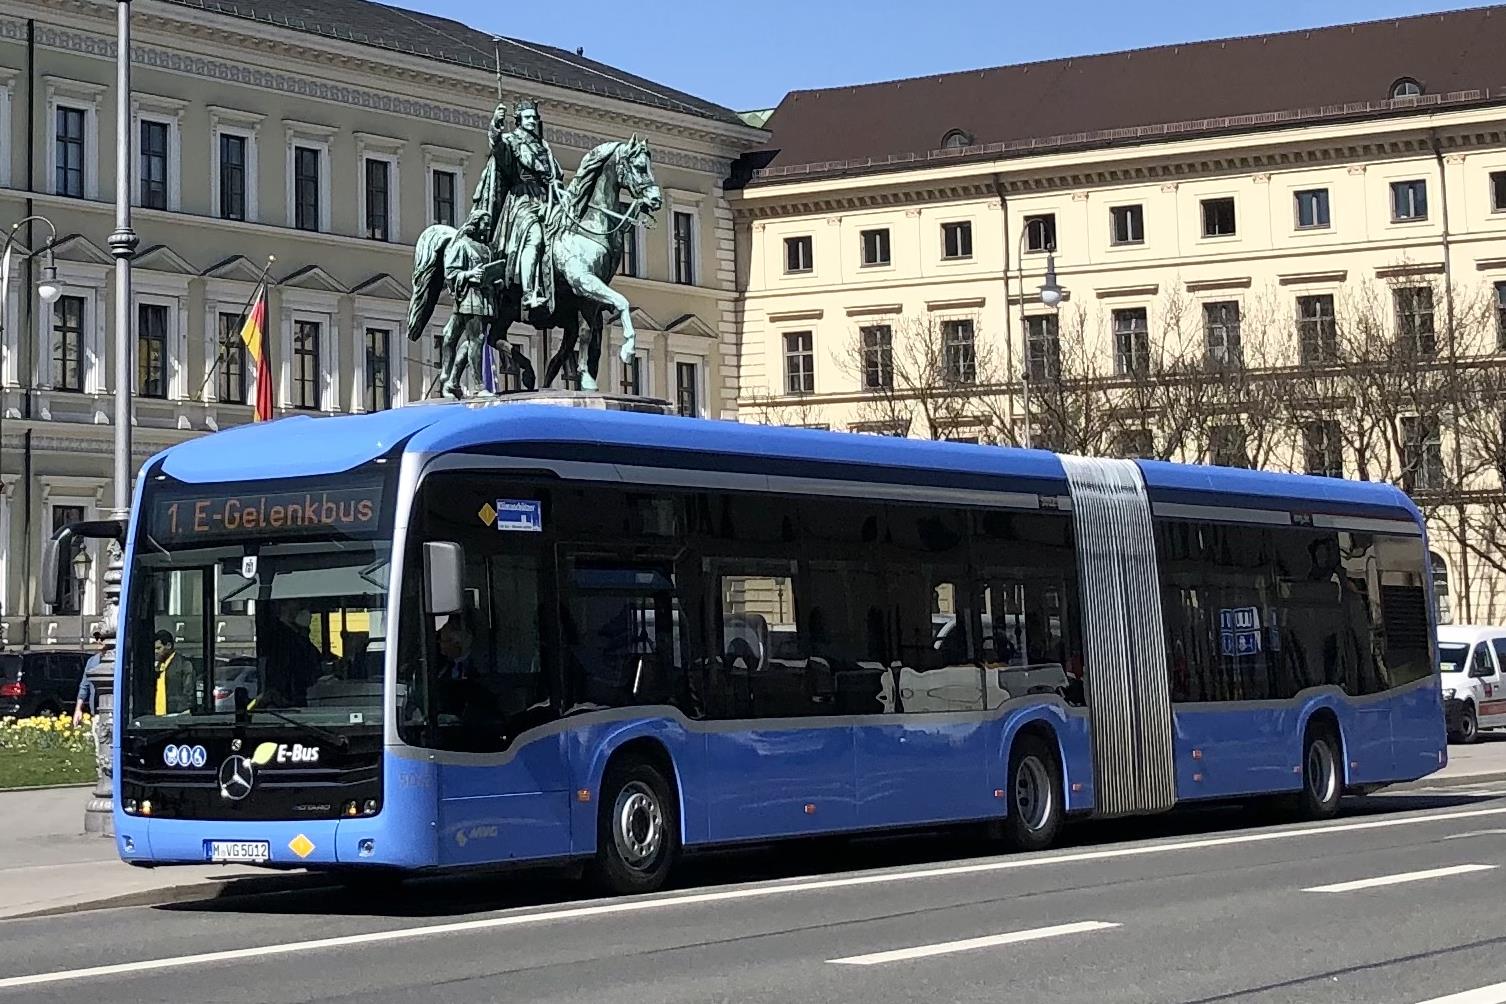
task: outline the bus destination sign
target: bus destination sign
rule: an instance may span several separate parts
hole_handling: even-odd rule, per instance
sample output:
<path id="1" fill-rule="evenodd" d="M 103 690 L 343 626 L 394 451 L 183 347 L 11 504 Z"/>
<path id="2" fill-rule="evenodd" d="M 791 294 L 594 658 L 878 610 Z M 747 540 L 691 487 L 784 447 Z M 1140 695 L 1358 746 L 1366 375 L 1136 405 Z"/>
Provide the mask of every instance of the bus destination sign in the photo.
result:
<path id="1" fill-rule="evenodd" d="M 157 542 L 182 544 L 213 539 L 254 537 L 259 536 L 284 538 L 370 535 L 379 529 L 382 510 L 382 490 L 378 484 L 355 487 L 257 492 L 178 494 L 158 498 L 150 508 L 148 531 Z"/>

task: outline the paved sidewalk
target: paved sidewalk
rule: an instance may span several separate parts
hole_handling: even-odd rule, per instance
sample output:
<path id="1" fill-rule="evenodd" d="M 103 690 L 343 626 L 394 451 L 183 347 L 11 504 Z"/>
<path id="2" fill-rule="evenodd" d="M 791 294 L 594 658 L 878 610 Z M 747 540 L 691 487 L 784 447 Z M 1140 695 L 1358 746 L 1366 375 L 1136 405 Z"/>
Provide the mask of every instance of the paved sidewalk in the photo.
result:
<path id="1" fill-rule="evenodd" d="M 1444 770 L 1406 786 L 1415 788 L 1460 786 L 1506 780 L 1506 731 L 1481 731 L 1479 742 L 1469 745 L 1451 744 L 1448 749 L 1449 763 Z"/>
<path id="2" fill-rule="evenodd" d="M 224 894 L 228 883 L 263 887 L 308 881 L 308 873 L 274 873 L 231 866 L 180 867 L 156 869 L 133 868 L 118 860 L 113 840 L 83 833 L 84 807 L 93 788 L 80 787 L 0 793 L 0 891 L 0 919 L 45 912 L 61 912 L 105 906 L 207 899 Z"/>

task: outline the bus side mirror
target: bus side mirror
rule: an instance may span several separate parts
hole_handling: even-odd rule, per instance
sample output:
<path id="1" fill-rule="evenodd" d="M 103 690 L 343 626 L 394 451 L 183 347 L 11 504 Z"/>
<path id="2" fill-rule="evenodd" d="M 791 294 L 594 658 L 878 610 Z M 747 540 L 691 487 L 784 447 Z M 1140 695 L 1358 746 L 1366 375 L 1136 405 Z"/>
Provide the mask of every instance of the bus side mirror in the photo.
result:
<path id="1" fill-rule="evenodd" d="M 427 542 L 423 544 L 424 567 L 425 601 L 426 612 L 431 615 L 445 615 L 457 613 L 463 610 L 465 605 L 463 587 L 463 551 L 460 545 L 452 542 Z"/>
<path id="2" fill-rule="evenodd" d="M 76 522 L 61 527 L 42 545 L 42 571 L 40 587 L 43 601 L 50 606 L 56 607 L 69 590 L 69 579 L 72 571 L 69 563 L 74 555 L 76 539 L 114 540 L 123 547 L 126 539 L 126 521 L 106 519 Z"/>

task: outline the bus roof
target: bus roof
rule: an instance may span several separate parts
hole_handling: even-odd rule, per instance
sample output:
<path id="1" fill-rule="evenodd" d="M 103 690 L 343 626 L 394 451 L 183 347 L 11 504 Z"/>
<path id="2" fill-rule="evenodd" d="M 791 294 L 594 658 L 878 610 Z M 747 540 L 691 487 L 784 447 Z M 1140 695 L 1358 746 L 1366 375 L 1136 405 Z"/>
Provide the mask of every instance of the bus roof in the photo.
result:
<path id="1" fill-rule="evenodd" d="M 164 473 L 186 482 L 249 481 L 344 472 L 398 448 L 417 453 L 494 452 L 514 456 L 606 461 L 629 465 L 784 474 L 838 480 L 928 485 L 936 487 L 1068 494 L 1067 478 L 1059 456 L 1049 452 L 605 410 L 522 403 L 484 405 L 440 401 L 356 416 L 318 417 L 294 416 L 267 423 L 244 426 L 179 444 L 159 455 Z M 1289 510 L 1422 520 L 1408 497 L 1390 484 L 1142 460 L 1140 464 L 1152 501 Z"/>

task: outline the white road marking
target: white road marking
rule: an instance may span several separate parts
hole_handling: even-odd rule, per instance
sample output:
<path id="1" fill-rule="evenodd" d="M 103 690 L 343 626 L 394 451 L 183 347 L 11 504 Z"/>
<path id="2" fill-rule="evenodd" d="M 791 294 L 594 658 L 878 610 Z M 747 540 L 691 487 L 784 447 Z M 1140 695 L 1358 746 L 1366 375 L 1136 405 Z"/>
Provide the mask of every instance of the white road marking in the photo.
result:
<path id="1" fill-rule="evenodd" d="M 927 957 L 1095 931 L 1116 928 L 1119 924 L 1096 921 L 1084 921 L 1066 924 L 896 950 L 838 959 L 828 960 L 831 964 L 865 966 Z"/>
<path id="2" fill-rule="evenodd" d="M 627 914 L 684 906 L 876 885 L 890 885 L 905 881 L 1021 870 L 1039 867 L 1273 842 L 1291 839 L 1506 815 L 1506 807 L 1479 809 L 1252 832 L 1228 836 L 992 860 L 903 871 L 873 872 L 828 879 L 792 879 L 744 888 L 611 901 L 600 904 L 305 941 L 1 978 L 0 989 L 5 989 L 200 965 L 208 963 L 309 952 L 358 945 L 404 941 L 424 937 L 514 927 L 530 924 Z"/>
<path id="3" fill-rule="evenodd" d="M 1438 998 L 1422 1002 L 1419 1004 L 1506 1004 L 1506 983 L 1499 983 Z"/>
<path id="4" fill-rule="evenodd" d="M 1460 865 L 1381 876 L 1303 889 L 1304 892 L 1325 893 L 1341 893 L 1427 880 L 1496 869 L 1496 865 L 1476 864 L 1465 864 Z"/>
<path id="5" fill-rule="evenodd" d="M 1441 839 L 1448 840 L 1461 839 L 1480 836 L 1493 835 L 1506 835 L 1506 828 L 1492 828 L 1470 831 L 1463 833 L 1446 835 Z"/>

